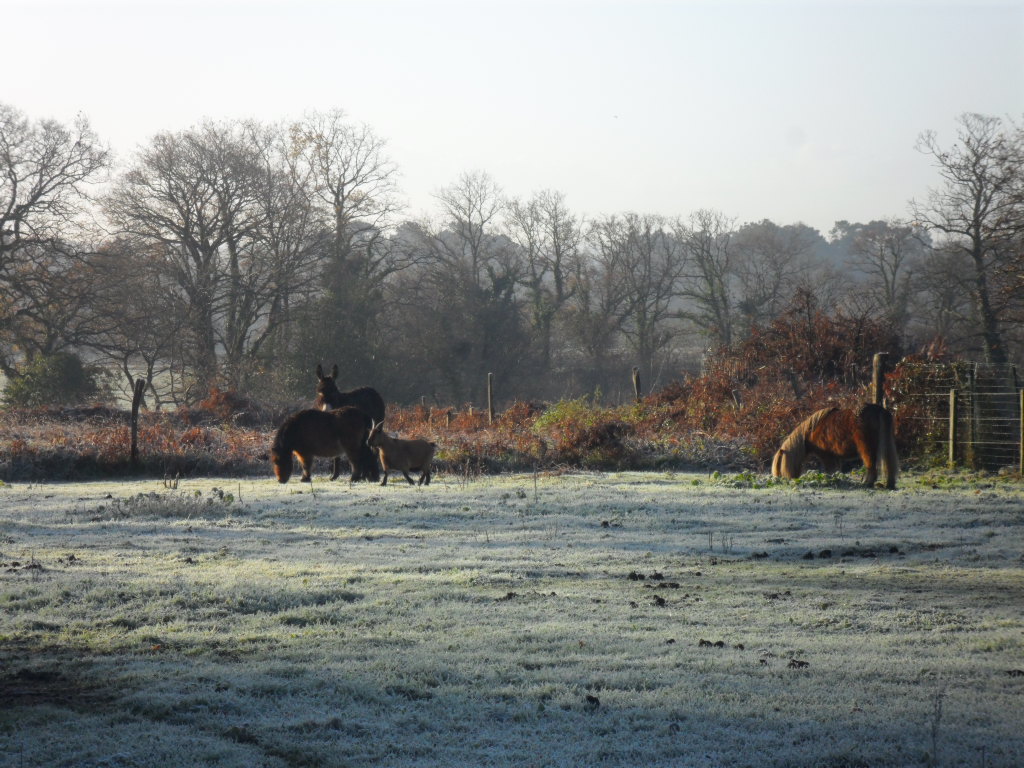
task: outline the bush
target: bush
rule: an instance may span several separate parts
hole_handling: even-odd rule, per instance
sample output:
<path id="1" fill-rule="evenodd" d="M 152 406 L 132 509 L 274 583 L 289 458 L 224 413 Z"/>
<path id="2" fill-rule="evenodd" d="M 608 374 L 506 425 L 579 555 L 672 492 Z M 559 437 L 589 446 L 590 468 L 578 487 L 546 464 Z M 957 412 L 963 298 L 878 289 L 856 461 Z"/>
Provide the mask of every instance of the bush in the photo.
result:
<path id="1" fill-rule="evenodd" d="M 19 375 L 8 382 L 4 394 L 5 403 L 12 407 L 27 408 L 78 405 L 105 398 L 108 394 L 103 374 L 99 369 L 87 366 L 74 354 L 63 352 L 51 355 L 38 357 L 31 361 Z"/>

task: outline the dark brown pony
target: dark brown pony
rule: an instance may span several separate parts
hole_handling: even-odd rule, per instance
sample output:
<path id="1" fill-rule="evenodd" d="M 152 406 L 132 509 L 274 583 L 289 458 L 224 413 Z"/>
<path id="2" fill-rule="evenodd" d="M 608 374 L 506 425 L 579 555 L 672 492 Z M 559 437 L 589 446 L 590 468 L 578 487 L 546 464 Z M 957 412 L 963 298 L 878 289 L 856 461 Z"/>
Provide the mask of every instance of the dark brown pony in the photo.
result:
<path id="1" fill-rule="evenodd" d="M 325 376 L 321 365 L 318 364 L 316 370 L 317 380 L 315 407 L 321 410 L 325 410 L 350 406 L 358 408 L 375 422 L 383 421 L 385 413 L 385 405 L 382 397 L 373 387 L 361 387 L 341 393 L 336 384 L 336 380 L 339 372 L 338 365 L 333 365 L 331 376 Z"/>
<path id="2" fill-rule="evenodd" d="M 279 483 L 287 483 L 293 471 L 293 452 L 303 468 L 301 482 L 310 482 L 314 457 L 328 457 L 334 459 L 332 481 L 340 475 L 342 453 L 348 458 L 351 468 L 350 483 L 362 479 L 380 479 L 375 463 L 367 464 L 364 451 L 371 423 L 368 417 L 358 409 L 350 406 L 330 411 L 308 409 L 297 412 L 288 417 L 278 430 L 271 448 L 271 460 Z"/>
<path id="3" fill-rule="evenodd" d="M 876 404 L 866 404 L 858 410 L 831 408 L 819 410 L 800 423 L 785 440 L 773 458 L 772 473 L 775 477 L 796 478 L 802 474 L 806 457 L 814 455 L 821 460 L 825 473 L 839 472 L 843 460 L 860 457 L 865 467 L 865 487 L 873 487 L 878 479 L 879 465 L 884 469 L 887 489 L 895 489 L 898 470 L 898 459 L 895 445 L 892 414 Z"/>

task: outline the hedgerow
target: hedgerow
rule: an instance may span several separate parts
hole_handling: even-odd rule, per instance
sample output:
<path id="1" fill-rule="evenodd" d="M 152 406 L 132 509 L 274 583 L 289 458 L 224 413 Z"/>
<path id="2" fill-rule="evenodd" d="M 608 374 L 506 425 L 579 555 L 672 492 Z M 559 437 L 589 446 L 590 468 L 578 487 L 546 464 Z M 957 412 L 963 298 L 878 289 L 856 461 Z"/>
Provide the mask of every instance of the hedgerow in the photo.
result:
<path id="1" fill-rule="evenodd" d="M 765 473 L 776 446 L 797 422 L 812 411 L 831 405 L 850 407 L 867 399 L 872 354 L 879 349 L 898 349 L 897 342 L 881 323 L 825 315 L 805 297 L 768 327 L 752 329 L 744 342 L 708 357 L 702 373 L 685 375 L 635 403 L 604 405 L 599 394 L 547 403 L 514 402 L 491 418 L 485 410 L 471 407 L 389 406 L 386 429 L 401 436 L 426 438 L 438 442 L 437 470 L 461 474 L 561 469 L 707 469 L 711 471 Z M 140 415 L 138 462 L 129 462 L 130 433 L 128 413 L 111 409 L 10 409 L 0 412 L 0 480 L 63 480 L 138 474 L 169 477 L 196 475 L 255 475 L 269 473 L 268 448 L 288 409 L 265 407 L 235 392 L 215 390 L 196 409 Z M 916 370 L 912 359 L 899 363 L 887 378 L 887 393 L 898 398 L 913 385 Z M 908 428 L 901 436 L 897 417 L 897 433 L 902 456 L 912 456 L 929 437 L 927 430 Z"/>

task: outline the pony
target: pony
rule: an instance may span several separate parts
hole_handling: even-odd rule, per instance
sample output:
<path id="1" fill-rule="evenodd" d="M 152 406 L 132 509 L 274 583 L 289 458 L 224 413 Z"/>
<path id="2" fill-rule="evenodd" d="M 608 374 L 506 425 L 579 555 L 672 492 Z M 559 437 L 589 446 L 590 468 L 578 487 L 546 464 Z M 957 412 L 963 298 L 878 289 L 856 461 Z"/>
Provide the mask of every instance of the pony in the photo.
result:
<path id="1" fill-rule="evenodd" d="M 316 373 L 318 381 L 316 388 L 316 396 L 314 407 L 323 410 L 352 406 L 358 408 L 374 421 L 383 421 L 385 414 L 385 405 L 382 397 L 375 389 L 366 386 L 343 392 L 338 389 L 336 382 L 339 372 L 338 365 L 334 365 L 330 376 L 325 376 L 322 367 L 319 363 L 316 368 Z"/>
<path id="2" fill-rule="evenodd" d="M 884 469 L 886 489 L 895 489 L 899 466 L 895 443 L 892 415 L 879 405 L 866 404 L 857 410 L 832 407 L 819 410 L 798 424 L 775 453 L 772 464 L 772 476 L 793 479 L 801 475 L 807 457 L 813 455 L 821 460 L 825 473 L 839 472 L 843 460 L 860 457 L 865 467 L 865 487 L 873 487 L 878 479 L 879 465 Z"/>
<path id="3" fill-rule="evenodd" d="M 271 449 L 271 460 L 277 480 L 281 483 L 287 483 L 293 471 L 292 455 L 297 456 L 302 469 L 301 482 L 310 482 L 314 457 L 333 457 L 333 473 L 330 479 L 335 480 L 340 474 L 342 453 L 348 458 L 351 468 L 350 483 L 364 478 L 376 480 L 380 477 L 375 462 L 367 462 L 364 449 L 371 422 L 363 412 L 353 407 L 345 407 L 330 411 L 311 409 L 301 410 L 287 417 L 276 433 Z"/>
<path id="4" fill-rule="evenodd" d="M 391 437 L 382 430 L 383 422 L 375 422 L 372 426 L 367 438 L 367 445 L 377 449 L 383 469 L 383 476 L 380 482 L 380 486 L 386 486 L 389 469 L 401 471 L 408 483 L 413 486 L 414 482 L 408 471 L 415 471 L 420 473 L 419 485 L 429 484 L 431 477 L 431 464 L 436 447 L 436 443 L 420 439 L 405 440 Z"/>

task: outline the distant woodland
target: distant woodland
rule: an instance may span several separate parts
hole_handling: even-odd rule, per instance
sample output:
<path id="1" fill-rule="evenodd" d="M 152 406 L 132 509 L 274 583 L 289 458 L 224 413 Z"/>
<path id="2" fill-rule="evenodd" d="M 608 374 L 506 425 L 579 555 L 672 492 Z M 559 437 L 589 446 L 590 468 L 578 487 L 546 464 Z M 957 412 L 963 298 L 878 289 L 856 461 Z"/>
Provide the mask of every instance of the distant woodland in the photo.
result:
<path id="1" fill-rule="evenodd" d="M 888 353 L 1007 362 L 1022 360 L 1024 337 L 1024 127 L 1004 118 L 964 113 L 949 145 L 925 129 L 915 147 L 934 161 L 935 182 L 889 218 L 866 222 L 838 221 L 827 234 L 799 223 L 739 222 L 723 211 L 703 209 L 668 217 L 629 211 L 583 218 L 556 189 L 521 199 L 507 196 L 487 173 L 468 173 L 440 187 L 430 219 L 410 219 L 400 205 L 399 169 L 388 157 L 385 139 L 340 111 L 311 114 L 293 123 L 208 122 L 180 132 L 159 134 L 118 163 L 85 116 L 67 125 L 0 104 L 0 365 L 7 404 L 23 406 L 122 401 L 143 378 L 148 408 L 166 409 L 197 404 L 213 390 L 238 392 L 261 402 L 284 403 L 311 398 L 316 364 L 339 365 L 339 387 L 375 386 L 390 403 L 479 404 L 491 372 L 503 400 L 547 400 L 626 391 L 635 366 L 647 390 L 662 388 L 715 355 L 767 338 L 776 320 L 798 312 L 849 328 L 884 327 Z"/>

